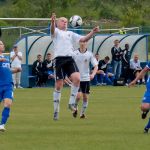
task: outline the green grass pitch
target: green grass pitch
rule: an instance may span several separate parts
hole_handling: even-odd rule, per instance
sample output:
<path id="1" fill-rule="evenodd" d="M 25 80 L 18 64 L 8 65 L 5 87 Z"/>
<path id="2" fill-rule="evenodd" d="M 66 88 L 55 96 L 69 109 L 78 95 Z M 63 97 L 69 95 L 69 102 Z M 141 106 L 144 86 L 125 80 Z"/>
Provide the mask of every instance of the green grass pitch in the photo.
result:
<path id="1" fill-rule="evenodd" d="M 53 107 L 52 98 L 53 88 L 44 88 L 22 89 L 18 89 L 14 91 L 15 96 L 15 100 L 12 107 L 11 116 L 6 127 L 7 131 L 3 133 L 0 133 L 0 150 L 148 150 L 150 141 L 150 134 L 143 134 L 143 130 L 145 123 L 146 125 L 147 120 L 141 120 L 140 115 L 141 114 L 140 109 L 141 99 L 143 95 L 145 88 L 144 86 L 131 88 L 123 87 L 91 87 L 91 92 L 88 110 L 87 111 L 87 115 L 88 119 L 82 120 L 78 118 L 74 119 L 71 114 L 67 107 L 69 94 L 70 91 L 69 88 L 63 88 L 62 95 L 60 111 L 60 117 L 59 121 L 53 121 Z M 3 109 L 1 105 L 0 110 Z"/>

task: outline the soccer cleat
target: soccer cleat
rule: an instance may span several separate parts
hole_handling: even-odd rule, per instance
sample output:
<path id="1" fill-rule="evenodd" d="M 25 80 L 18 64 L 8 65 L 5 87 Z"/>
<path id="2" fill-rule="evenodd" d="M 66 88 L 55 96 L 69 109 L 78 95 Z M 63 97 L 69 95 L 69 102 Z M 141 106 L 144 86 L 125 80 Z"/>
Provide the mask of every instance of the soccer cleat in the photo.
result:
<path id="1" fill-rule="evenodd" d="M 86 117 L 83 113 L 80 117 L 80 119 L 86 119 Z"/>
<path id="2" fill-rule="evenodd" d="M 78 113 L 78 110 L 77 109 L 72 112 L 74 113 L 72 113 L 74 118 L 76 118 Z"/>
<path id="3" fill-rule="evenodd" d="M 6 130 L 4 126 L 4 124 L 3 124 L 1 125 L 0 126 L 0 131 L 4 132 Z"/>
<path id="4" fill-rule="evenodd" d="M 146 118 L 149 111 L 148 109 L 147 111 L 142 113 L 141 117 L 143 118 L 141 119 L 145 119 Z"/>
<path id="5" fill-rule="evenodd" d="M 144 133 L 148 133 L 149 130 L 150 129 L 145 127 L 144 129 Z"/>
<path id="6" fill-rule="evenodd" d="M 58 120 L 58 112 L 55 112 L 54 115 L 53 120 L 56 120 L 54 121 Z"/>

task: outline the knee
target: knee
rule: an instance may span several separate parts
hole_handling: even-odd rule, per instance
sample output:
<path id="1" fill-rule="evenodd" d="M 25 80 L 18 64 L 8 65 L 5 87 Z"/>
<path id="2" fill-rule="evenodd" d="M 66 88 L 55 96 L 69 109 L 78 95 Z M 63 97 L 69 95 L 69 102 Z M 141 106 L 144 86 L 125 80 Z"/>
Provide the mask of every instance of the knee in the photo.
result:
<path id="1" fill-rule="evenodd" d="M 63 85 L 63 80 L 59 80 L 58 81 L 57 80 L 55 84 L 55 88 L 58 92 L 59 91 L 62 89 Z"/>
<path id="2" fill-rule="evenodd" d="M 86 94 L 83 94 L 83 101 L 87 101 L 88 98 Z"/>
<path id="3" fill-rule="evenodd" d="M 12 100 L 6 99 L 4 101 L 4 107 L 6 107 L 10 108 L 12 104 Z"/>
<path id="4" fill-rule="evenodd" d="M 148 104 L 142 104 L 141 106 L 141 110 L 145 112 L 146 111 L 150 109 L 150 105 Z"/>
<path id="5" fill-rule="evenodd" d="M 73 73 L 75 74 L 71 75 L 72 83 L 77 86 L 79 86 L 80 82 L 80 74 L 78 73 Z"/>

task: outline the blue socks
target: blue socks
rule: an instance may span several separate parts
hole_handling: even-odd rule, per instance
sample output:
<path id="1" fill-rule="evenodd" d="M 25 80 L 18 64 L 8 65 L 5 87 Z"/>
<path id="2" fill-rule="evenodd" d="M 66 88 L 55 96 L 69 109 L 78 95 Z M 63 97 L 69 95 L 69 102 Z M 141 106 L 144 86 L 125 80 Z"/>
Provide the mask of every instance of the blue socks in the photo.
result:
<path id="1" fill-rule="evenodd" d="M 150 128 L 150 117 L 149 120 L 145 128 Z"/>
<path id="2" fill-rule="evenodd" d="M 0 125 L 1 124 L 6 124 L 7 121 L 9 117 L 10 112 L 10 108 L 6 107 L 5 106 L 2 112 L 2 117 Z"/>

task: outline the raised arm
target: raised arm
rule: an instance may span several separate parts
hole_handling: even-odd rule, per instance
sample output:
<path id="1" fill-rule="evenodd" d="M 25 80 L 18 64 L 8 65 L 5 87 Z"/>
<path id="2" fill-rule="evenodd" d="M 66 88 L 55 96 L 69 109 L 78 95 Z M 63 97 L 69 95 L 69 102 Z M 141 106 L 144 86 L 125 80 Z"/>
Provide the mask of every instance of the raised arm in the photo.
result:
<path id="1" fill-rule="evenodd" d="M 92 38 L 92 37 L 95 33 L 99 32 L 99 26 L 98 26 L 94 28 L 93 27 L 92 31 L 85 36 L 81 38 L 79 42 L 85 42 Z"/>
<path id="2" fill-rule="evenodd" d="M 52 13 L 51 20 L 51 26 L 50 31 L 51 29 L 51 35 L 54 36 L 55 30 L 56 21 L 56 17 L 55 13 Z"/>

